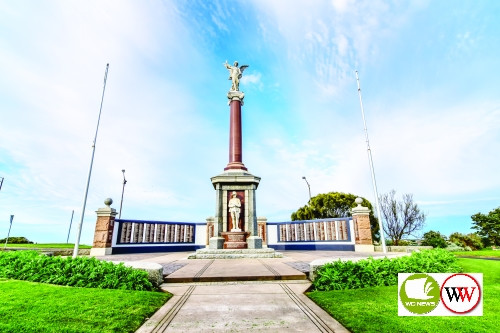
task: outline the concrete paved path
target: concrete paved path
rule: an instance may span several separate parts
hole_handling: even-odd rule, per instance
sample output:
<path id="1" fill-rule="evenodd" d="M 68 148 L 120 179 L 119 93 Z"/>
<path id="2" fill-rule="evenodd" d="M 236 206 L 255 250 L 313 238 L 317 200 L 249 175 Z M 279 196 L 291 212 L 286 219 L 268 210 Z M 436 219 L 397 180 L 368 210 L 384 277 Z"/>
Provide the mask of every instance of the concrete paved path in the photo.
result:
<path id="1" fill-rule="evenodd" d="M 250 331 L 263 332 L 349 332 L 303 294 L 311 285 L 306 279 L 298 281 L 201 283 L 184 283 L 166 284 L 162 286 L 175 295 L 135 333 L 172 332 L 246 332 Z"/>
<path id="2" fill-rule="evenodd" d="M 332 251 L 283 251 L 284 258 L 261 259 L 187 259 L 188 252 L 104 256 L 98 259 L 116 261 L 137 261 L 158 263 L 164 267 L 165 281 L 161 288 L 175 295 L 136 331 L 140 333 L 161 332 L 245 332 L 249 331 L 266 332 L 348 332 L 345 328 L 303 294 L 312 285 L 306 276 L 310 263 L 320 263 L 338 260 L 357 260 L 371 256 L 375 257 L 384 256 L 381 252 L 363 253 Z M 388 256 L 399 256 L 405 254 L 389 253 Z"/>

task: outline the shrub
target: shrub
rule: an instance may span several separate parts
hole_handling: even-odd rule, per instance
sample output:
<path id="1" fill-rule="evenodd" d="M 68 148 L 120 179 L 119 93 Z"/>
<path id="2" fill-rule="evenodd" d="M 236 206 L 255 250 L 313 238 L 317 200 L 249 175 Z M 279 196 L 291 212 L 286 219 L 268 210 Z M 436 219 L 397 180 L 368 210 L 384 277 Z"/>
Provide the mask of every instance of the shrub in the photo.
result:
<path id="1" fill-rule="evenodd" d="M 460 246 L 455 243 L 449 242 L 447 247 L 444 249 L 450 252 L 455 252 L 466 251 L 463 249 L 465 248 Z"/>
<path id="2" fill-rule="evenodd" d="M 422 240 L 421 244 L 425 246 L 432 246 L 435 248 L 446 248 L 447 246 L 446 240 L 444 236 L 440 232 L 434 231 L 429 231 L 424 234 Z"/>
<path id="3" fill-rule="evenodd" d="M 144 290 L 147 291 L 155 290 L 158 286 L 153 285 L 148 279 L 148 274 L 147 272 L 126 267 L 122 264 L 117 265 L 110 262 L 101 261 L 94 258 L 82 257 L 73 258 L 53 257 L 42 255 L 34 251 L 9 251 L 0 253 L 0 277 L 14 279 L 78 287 L 109 289 Z"/>
<path id="4" fill-rule="evenodd" d="M 24 237 L 9 237 L 8 240 L 8 244 L 33 244 L 33 242 Z M 2 244 L 6 242 L 7 238 L 3 238 L 5 239 L 0 239 L 0 243 L 2 243 Z"/>
<path id="5" fill-rule="evenodd" d="M 317 277 L 313 282 L 314 289 L 322 291 L 352 289 L 379 286 L 388 286 L 397 284 L 398 273 L 436 273 L 459 272 L 461 270 L 454 255 L 442 249 L 436 249 L 432 250 L 424 250 L 420 252 L 415 252 L 408 256 L 400 257 L 392 259 L 385 258 L 379 259 L 368 258 L 354 263 L 350 261 L 344 262 L 339 260 L 335 262 L 329 263 L 319 268 L 316 273 Z"/>
<path id="6" fill-rule="evenodd" d="M 483 248 L 484 248 L 484 246 L 481 237 L 476 233 L 463 234 L 458 232 L 456 232 L 451 234 L 449 240 L 454 243 L 455 243 L 460 246 L 465 247 L 469 247 L 473 250 L 479 250 Z"/>

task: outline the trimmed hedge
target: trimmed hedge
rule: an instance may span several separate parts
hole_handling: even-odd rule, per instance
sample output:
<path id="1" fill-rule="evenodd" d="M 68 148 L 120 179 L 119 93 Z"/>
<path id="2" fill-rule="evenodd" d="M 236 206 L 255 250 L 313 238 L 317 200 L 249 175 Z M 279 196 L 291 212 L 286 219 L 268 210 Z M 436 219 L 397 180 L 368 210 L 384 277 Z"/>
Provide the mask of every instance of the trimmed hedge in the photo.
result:
<path id="1" fill-rule="evenodd" d="M 329 263 L 319 268 L 316 273 L 317 276 L 313 282 L 314 289 L 321 291 L 352 289 L 379 286 L 397 285 L 398 273 L 443 273 L 460 272 L 461 268 L 457 263 L 457 259 L 454 255 L 443 249 L 436 249 L 432 250 L 424 250 L 420 252 L 414 252 L 409 256 L 400 257 L 391 259 L 386 258 L 382 259 L 377 259 L 369 258 L 354 262 L 349 261 L 345 262 L 339 261 Z"/>
<path id="2" fill-rule="evenodd" d="M 77 287 L 109 289 L 117 289 L 151 291 L 156 290 L 158 286 L 154 286 L 148 279 L 148 274 L 147 272 L 127 267 L 122 264 L 116 264 L 87 257 L 67 258 L 47 256 L 34 251 L 2 251 L 0 254 L 0 277 L 5 278 L 38 282 Z"/>

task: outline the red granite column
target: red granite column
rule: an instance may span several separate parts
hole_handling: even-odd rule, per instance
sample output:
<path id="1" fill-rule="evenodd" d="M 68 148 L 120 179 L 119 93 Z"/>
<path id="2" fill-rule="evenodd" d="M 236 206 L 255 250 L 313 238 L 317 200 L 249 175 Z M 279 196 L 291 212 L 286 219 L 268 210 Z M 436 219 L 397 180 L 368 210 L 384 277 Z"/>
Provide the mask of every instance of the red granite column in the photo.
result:
<path id="1" fill-rule="evenodd" d="M 247 170 L 242 161 L 242 136 L 241 113 L 242 97 L 238 96 L 234 96 L 236 92 L 235 91 L 231 97 L 228 94 L 228 98 L 230 98 L 230 118 L 229 153 L 229 164 L 223 169 L 226 170 L 234 169 L 241 170 Z"/>

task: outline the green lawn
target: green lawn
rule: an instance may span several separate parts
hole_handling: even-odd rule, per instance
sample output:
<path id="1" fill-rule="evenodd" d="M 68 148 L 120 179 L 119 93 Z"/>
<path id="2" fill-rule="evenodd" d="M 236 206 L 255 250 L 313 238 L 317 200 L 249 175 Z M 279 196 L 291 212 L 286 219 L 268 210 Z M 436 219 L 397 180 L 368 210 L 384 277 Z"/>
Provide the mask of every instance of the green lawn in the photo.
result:
<path id="1" fill-rule="evenodd" d="M 500 273 L 500 261 L 494 261 L 478 259 L 459 259 L 459 264 L 463 267 L 464 272 L 475 273 L 483 273 L 484 292 L 483 297 L 483 317 L 398 317 L 397 286 L 381 287 L 361 289 L 323 292 L 311 292 L 307 294 L 310 298 L 328 312 L 337 320 L 352 332 L 469 332 L 497 332 L 500 321 Z"/>
<path id="2" fill-rule="evenodd" d="M 500 258 L 500 250 L 483 249 L 483 250 L 472 251 L 454 252 L 452 253 L 459 257 L 463 256 L 468 257 L 474 257 L 495 258 Z"/>
<path id="3" fill-rule="evenodd" d="M 76 332 L 80 333 L 89 332 L 134 332 L 149 317 L 172 296 L 167 293 L 118 290 L 65 287 L 46 284 L 13 280 L 0 279 L 0 332 Z"/>
<path id="4" fill-rule="evenodd" d="M 65 248 L 63 249 L 70 248 L 74 248 L 74 244 L 68 243 L 44 243 L 40 244 L 7 244 L 7 248 L 31 248 L 35 249 L 42 248 Z M 78 246 L 81 249 L 90 249 L 91 247 L 92 246 L 86 245 L 82 245 L 82 244 Z M 3 249 L 4 244 L 0 244 L 0 249 Z"/>

